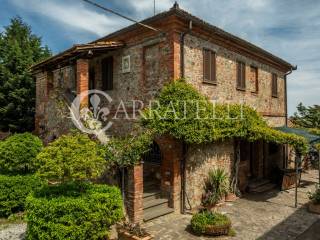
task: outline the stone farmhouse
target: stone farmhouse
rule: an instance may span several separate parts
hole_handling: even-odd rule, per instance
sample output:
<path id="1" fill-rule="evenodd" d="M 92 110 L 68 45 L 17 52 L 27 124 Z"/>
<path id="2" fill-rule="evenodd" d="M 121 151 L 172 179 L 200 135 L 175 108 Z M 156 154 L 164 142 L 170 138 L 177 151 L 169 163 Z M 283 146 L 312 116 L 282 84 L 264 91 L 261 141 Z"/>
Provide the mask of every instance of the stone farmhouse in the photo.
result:
<path id="1" fill-rule="evenodd" d="M 142 23 L 157 29 L 157 31 L 135 24 L 87 44 L 75 45 L 69 49 L 33 66 L 32 70 L 36 80 L 36 131 L 47 143 L 74 128 L 73 124 L 59 109 L 59 98 L 69 103 L 79 93 L 93 89 L 104 91 L 113 99 L 110 112 L 116 110 L 117 103 L 139 100 L 145 103 L 154 98 L 164 84 L 182 77 L 207 97 L 221 103 L 244 103 L 255 108 L 272 127 L 286 126 L 287 122 L 287 75 L 297 68 L 293 65 L 250 43 L 218 28 L 182 10 L 176 2 L 171 9 L 144 20 Z M 230 173 L 232 163 L 235 159 L 235 141 L 231 140 L 209 144 L 191 146 L 185 158 L 181 142 L 168 136 L 163 136 L 155 140 L 151 151 L 141 164 L 128 169 L 126 175 L 126 205 L 131 220 L 135 222 L 151 219 L 175 211 L 180 212 L 201 205 L 204 181 L 210 168 L 219 167 Z M 259 141 L 252 143 L 243 141 L 241 145 L 241 158 L 239 174 L 240 191 L 245 191 L 251 181 L 259 179 L 270 179 L 275 168 L 285 168 L 287 164 L 287 147 Z M 109 130 L 110 135 L 121 136 L 131 131 L 135 121 L 126 119 L 118 119 Z"/>

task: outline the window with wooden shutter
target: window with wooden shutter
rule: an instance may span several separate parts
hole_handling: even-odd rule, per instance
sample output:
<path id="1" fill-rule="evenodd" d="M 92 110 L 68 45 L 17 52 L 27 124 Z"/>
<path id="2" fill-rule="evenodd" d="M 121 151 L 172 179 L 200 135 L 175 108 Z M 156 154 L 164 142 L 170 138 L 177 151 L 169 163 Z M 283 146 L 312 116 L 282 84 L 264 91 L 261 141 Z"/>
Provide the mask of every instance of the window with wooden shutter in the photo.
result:
<path id="1" fill-rule="evenodd" d="M 277 74 L 273 73 L 272 76 L 272 97 L 278 97 L 278 78 Z"/>
<path id="2" fill-rule="evenodd" d="M 113 57 L 106 57 L 108 58 L 104 58 L 101 62 L 102 78 L 102 90 L 112 90 L 113 88 Z"/>
<path id="3" fill-rule="evenodd" d="M 237 89 L 241 90 L 245 90 L 246 87 L 245 74 L 246 76 L 245 72 L 245 68 L 246 66 L 244 62 L 238 61 L 237 64 Z"/>
<path id="4" fill-rule="evenodd" d="M 203 82 L 216 84 L 216 53 L 208 49 L 203 49 Z"/>

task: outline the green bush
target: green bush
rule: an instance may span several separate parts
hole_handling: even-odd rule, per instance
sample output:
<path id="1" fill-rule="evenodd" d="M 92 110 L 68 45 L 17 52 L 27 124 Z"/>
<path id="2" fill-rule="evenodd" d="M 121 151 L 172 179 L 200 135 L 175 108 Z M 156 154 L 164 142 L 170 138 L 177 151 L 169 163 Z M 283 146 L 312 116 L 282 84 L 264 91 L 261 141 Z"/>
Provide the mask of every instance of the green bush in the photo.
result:
<path id="1" fill-rule="evenodd" d="M 9 137 L 3 141 L 0 141 L 0 174 L 10 174 L 14 175 L 19 174 L 27 174 L 35 172 L 37 170 L 36 168 L 35 159 L 37 155 L 41 150 L 43 146 L 42 142 L 39 138 L 35 136 L 30 133 L 25 133 L 21 134 L 16 134 Z"/>
<path id="2" fill-rule="evenodd" d="M 61 185 L 45 187 L 40 191 L 31 195 L 27 199 L 27 216 L 28 226 L 26 239 L 32 240 L 36 239 L 49 240 L 61 239 L 76 240 L 85 240 L 90 239 L 95 240 L 107 238 L 109 231 L 109 227 L 123 218 L 121 193 L 117 188 L 104 185 L 80 184 L 69 183 Z"/>
<path id="3" fill-rule="evenodd" d="M 0 217 L 7 217 L 14 213 L 19 212 L 24 210 L 26 197 L 34 190 L 38 189 L 44 184 L 40 179 L 36 177 L 31 175 L 21 176 L 8 176 L 0 175 Z"/>
<path id="4" fill-rule="evenodd" d="M 194 232 L 195 233 L 200 235 L 201 234 L 205 233 L 207 227 L 212 225 L 218 227 L 222 226 L 220 227 L 231 225 L 231 221 L 230 220 L 227 216 L 220 213 L 215 213 L 208 211 L 204 211 L 193 215 L 193 216 L 191 220 L 191 227 Z"/>
<path id="5" fill-rule="evenodd" d="M 40 166 L 37 175 L 48 180 L 57 180 L 63 182 L 78 180 L 77 181 L 87 180 L 98 177 L 105 171 L 107 163 L 105 159 L 105 151 L 103 147 L 96 142 L 92 140 L 86 135 L 78 133 L 73 133 L 75 134 L 64 135 L 44 148 L 43 151 L 38 154 L 37 159 Z"/>

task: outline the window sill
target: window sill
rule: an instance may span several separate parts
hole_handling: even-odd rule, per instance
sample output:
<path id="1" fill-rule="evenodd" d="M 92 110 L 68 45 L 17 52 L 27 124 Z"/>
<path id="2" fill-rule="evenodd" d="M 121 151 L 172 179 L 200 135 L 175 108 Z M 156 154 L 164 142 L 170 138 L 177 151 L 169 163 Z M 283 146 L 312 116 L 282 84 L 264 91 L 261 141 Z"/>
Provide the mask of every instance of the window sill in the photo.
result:
<path id="1" fill-rule="evenodd" d="M 244 88 L 237 87 L 236 90 L 244 92 L 247 90 Z"/>
<path id="2" fill-rule="evenodd" d="M 252 95 L 258 96 L 259 92 L 255 91 L 251 92 Z"/>
<path id="3" fill-rule="evenodd" d="M 217 85 L 217 82 L 206 81 L 202 81 L 203 84 L 213 85 Z"/>
<path id="4" fill-rule="evenodd" d="M 278 96 L 276 95 L 272 95 L 272 98 L 278 98 Z"/>

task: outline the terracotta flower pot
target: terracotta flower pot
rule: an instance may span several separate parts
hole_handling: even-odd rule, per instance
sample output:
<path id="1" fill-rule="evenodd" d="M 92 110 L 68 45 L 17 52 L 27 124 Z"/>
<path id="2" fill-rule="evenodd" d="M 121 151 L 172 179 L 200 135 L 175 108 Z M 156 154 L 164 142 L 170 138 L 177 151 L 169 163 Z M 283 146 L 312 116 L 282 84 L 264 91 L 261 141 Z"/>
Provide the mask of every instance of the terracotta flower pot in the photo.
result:
<path id="1" fill-rule="evenodd" d="M 312 202 L 310 202 L 308 206 L 308 208 L 309 212 L 316 213 L 316 214 L 320 214 L 320 204 L 316 204 Z"/>
<path id="2" fill-rule="evenodd" d="M 119 230 L 118 233 L 118 239 L 121 240 L 152 240 L 153 238 L 153 236 L 152 235 L 148 235 L 143 237 L 139 237 L 132 234 L 124 230 Z"/>
<path id="3" fill-rule="evenodd" d="M 225 197 L 225 201 L 228 202 L 233 202 L 237 200 L 239 198 L 233 193 L 228 193 Z"/>

